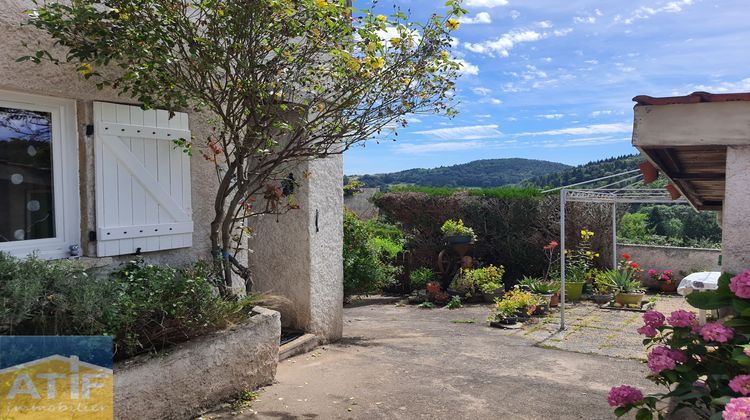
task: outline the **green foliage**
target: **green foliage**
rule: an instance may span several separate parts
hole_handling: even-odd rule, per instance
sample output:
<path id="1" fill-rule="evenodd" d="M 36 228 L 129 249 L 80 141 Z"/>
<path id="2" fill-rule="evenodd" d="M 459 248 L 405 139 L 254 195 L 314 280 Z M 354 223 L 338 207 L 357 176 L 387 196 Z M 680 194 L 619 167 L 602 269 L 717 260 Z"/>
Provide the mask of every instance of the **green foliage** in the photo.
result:
<path id="1" fill-rule="evenodd" d="M 639 207 L 635 213 L 626 213 L 618 229 L 618 239 L 627 243 L 685 247 L 719 248 L 721 241 L 721 229 L 717 222 L 715 212 L 696 212 L 687 206 L 652 205 Z"/>
<path id="2" fill-rule="evenodd" d="M 361 190 L 364 185 L 362 182 L 357 179 L 349 179 L 349 181 L 345 184 L 343 188 L 344 196 L 351 196 L 357 193 L 361 192 Z"/>
<path id="3" fill-rule="evenodd" d="M 472 240 L 476 240 L 476 236 L 473 229 L 464 225 L 464 223 L 462 219 L 457 220 L 449 219 L 443 223 L 441 227 L 441 231 L 445 237 L 458 236 L 469 236 Z"/>
<path id="4" fill-rule="evenodd" d="M 111 275 L 92 275 L 78 262 L 65 260 L 44 261 L 31 257 L 21 260 L 0 253 L 0 334 L 33 335 L 112 335 L 115 347 L 115 358 L 120 359 L 144 352 L 155 350 L 244 321 L 251 315 L 251 308 L 260 300 L 256 295 L 227 302 L 218 295 L 213 285 L 218 281 L 211 264 L 201 261 L 182 269 L 147 264 L 140 260 L 131 261 Z"/>
<path id="5" fill-rule="evenodd" d="M 519 286 L 520 286 L 535 294 L 542 294 L 544 295 L 553 294 L 560 290 L 560 283 L 556 281 L 550 281 L 539 278 L 524 276 L 519 282 Z"/>
<path id="6" fill-rule="evenodd" d="M 412 185 L 397 185 L 389 188 L 388 191 L 394 193 L 413 192 L 424 193 L 430 196 L 437 197 L 447 197 L 457 193 L 465 193 L 470 196 L 494 198 L 529 198 L 541 196 L 541 192 L 537 188 L 531 187 L 525 187 L 507 186 L 492 188 L 467 188 L 437 187 L 432 187 Z"/>
<path id="7" fill-rule="evenodd" d="M 436 308 L 436 305 L 432 302 L 427 301 L 417 305 L 418 308 L 423 309 L 432 309 Z"/>
<path id="8" fill-rule="evenodd" d="M 637 165 L 644 160 L 640 155 L 625 155 L 623 156 L 615 157 L 591 162 L 571 168 L 564 169 L 556 172 L 531 178 L 525 181 L 524 184 L 531 185 L 541 188 L 554 188 L 586 181 L 637 169 Z M 601 186 L 611 181 L 604 180 L 599 186 Z"/>
<path id="9" fill-rule="evenodd" d="M 614 292 L 631 293 L 642 292 L 643 290 L 640 280 L 634 279 L 632 270 L 623 269 L 623 270 L 606 270 L 600 278 L 601 286 L 614 291 Z"/>
<path id="10" fill-rule="evenodd" d="M 344 296 L 373 293 L 378 291 L 387 285 L 395 281 L 395 276 L 400 269 L 390 263 L 403 249 L 403 239 L 394 239 L 400 236 L 393 231 L 394 228 L 379 222 L 364 222 L 351 212 L 345 210 L 344 217 L 344 247 L 343 252 L 344 274 Z"/>
<path id="11" fill-rule="evenodd" d="M 503 277 L 505 270 L 503 266 L 487 265 L 489 266 L 472 269 L 463 269 L 460 274 L 466 279 L 466 283 L 471 285 L 473 290 L 477 290 L 481 292 L 490 294 L 504 287 L 503 281 Z"/>
<path id="12" fill-rule="evenodd" d="M 462 307 L 461 298 L 458 296 L 452 296 L 452 297 L 448 303 L 446 304 L 445 308 L 450 310 L 457 309 Z"/>
<path id="13" fill-rule="evenodd" d="M 413 169 L 392 173 L 359 176 L 358 179 L 368 186 L 384 188 L 401 184 L 410 184 L 423 187 L 437 187 L 440 191 L 444 186 L 448 190 L 459 187 L 490 188 L 519 183 L 525 179 L 557 172 L 570 167 L 560 163 L 538 160 L 514 158 L 509 159 L 497 159 L 479 160 L 457 165 L 427 169 Z"/>
<path id="14" fill-rule="evenodd" d="M 417 290 L 425 288 L 427 283 L 431 281 L 435 278 L 435 273 L 432 269 L 425 267 L 420 267 L 410 273 L 410 282 L 411 288 Z"/>

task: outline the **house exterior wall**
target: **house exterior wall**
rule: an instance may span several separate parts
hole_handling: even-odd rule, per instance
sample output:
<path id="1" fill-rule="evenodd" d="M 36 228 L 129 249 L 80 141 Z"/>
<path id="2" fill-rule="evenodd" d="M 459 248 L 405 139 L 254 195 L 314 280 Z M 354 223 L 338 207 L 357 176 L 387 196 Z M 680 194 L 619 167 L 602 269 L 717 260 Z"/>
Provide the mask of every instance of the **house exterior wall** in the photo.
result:
<path id="1" fill-rule="evenodd" d="M 302 208 L 278 217 L 268 216 L 252 222 L 257 232 L 251 242 L 254 252 L 249 256 L 257 281 L 257 290 L 274 292 L 289 299 L 282 317 L 285 324 L 319 334 L 326 339 L 334 340 L 341 336 L 343 288 L 342 249 L 343 244 L 342 211 L 342 157 L 338 156 L 325 160 L 301 163 L 295 174 L 301 185 L 297 198 Z M 93 101 L 135 104 L 132 99 L 119 96 L 112 90 L 97 90 L 92 81 L 86 81 L 77 74 L 73 65 L 17 63 L 16 58 L 33 53 L 25 44 L 37 49 L 50 46 L 53 42 L 33 28 L 21 25 L 26 19 L 25 11 L 33 7 L 32 0 L 8 0 L 0 11 L 0 25 L 4 38 L 0 46 L 0 90 L 70 99 L 76 101 L 79 162 L 81 248 L 86 257 L 95 257 L 95 243 L 89 243 L 88 232 L 96 230 L 95 209 L 93 136 L 86 136 L 86 126 L 93 123 Z M 198 152 L 191 157 L 191 186 L 194 229 L 192 247 L 143 254 L 145 259 L 158 263 L 183 264 L 210 256 L 209 225 L 214 215 L 213 198 L 218 183 L 213 164 L 204 160 Z M 192 135 L 198 140 L 207 138 L 211 130 L 201 115 L 190 113 L 189 118 Z M 109 265 L 128 260 L 131 255 L 103 259 Z M 309 181 L 303 181 L 306 169 L 313 173 Z M 91 265 L 102 266 L 102 261 L 96 260 Z"/>
<path id="2" fill-rule="evenodd" d="M 750 186 L 750 146 L 730 146 L 727 151 L 725 195 L 722 214 L 722 246 L 724 250 L 723 259 L 723 270 L 730 273 L 737 273 L 750 269 L 750 222 Z"/>

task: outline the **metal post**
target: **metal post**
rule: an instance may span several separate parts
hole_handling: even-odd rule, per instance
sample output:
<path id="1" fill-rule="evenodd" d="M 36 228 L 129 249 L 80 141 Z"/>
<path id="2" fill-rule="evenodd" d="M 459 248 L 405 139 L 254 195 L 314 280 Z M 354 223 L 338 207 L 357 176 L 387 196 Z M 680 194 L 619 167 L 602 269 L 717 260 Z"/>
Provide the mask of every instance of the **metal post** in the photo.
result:
<path id="1" fill-rule="evenodd" d="M 560 298 L 560 329 L 561 331 L 565 329 L 565 290 L 566 278 L 565 255 L 566 248 L 565 243 L 566 234 L 565 223 L 565 212 L 567 193 L 567 189 L 562 189 L 560 192 L 560 249 L 561 275 Z"/>
<path id="2" fill-rule="evenodd" d="M 617 269 L 618 263 L 617 237 L 617 201 L 614 201 L 612 208 L 612 229 L 613 263 L 613 269 Z"/>

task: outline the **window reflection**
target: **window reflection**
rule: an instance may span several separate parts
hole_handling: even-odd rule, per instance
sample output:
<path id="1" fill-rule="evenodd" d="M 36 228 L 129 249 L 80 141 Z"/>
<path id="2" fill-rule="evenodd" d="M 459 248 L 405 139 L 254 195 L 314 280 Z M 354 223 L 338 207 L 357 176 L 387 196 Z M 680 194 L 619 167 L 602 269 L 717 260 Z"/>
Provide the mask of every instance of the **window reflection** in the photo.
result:
<path id="1" fill-rule="evenodd" d="M 51 113 L 0 107 L 0 242 L 48 238 L 55 237 L 53 190 Z"/>

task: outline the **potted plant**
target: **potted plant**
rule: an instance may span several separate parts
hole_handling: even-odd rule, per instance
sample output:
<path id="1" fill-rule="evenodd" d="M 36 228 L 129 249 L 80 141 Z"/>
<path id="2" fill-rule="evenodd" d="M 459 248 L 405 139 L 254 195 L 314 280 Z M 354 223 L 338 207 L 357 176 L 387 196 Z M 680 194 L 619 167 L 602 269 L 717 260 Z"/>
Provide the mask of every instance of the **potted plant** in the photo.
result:
<path id="1" fill-rule="evenodd" d="M 417 290 L 426 289 L 426 285 L 433 280 L 435 276 L 435 272 L 431 269 L 427 267 L 420 267 L 410 273 L 410 283 L 412 290 Z"/>
<path id="2" fill-rule="evenodd" d="M 519 283 L 521 287 L 536 295 L 538 295 L 541 301 L 549 306 L 556 306 L 558 303 L 553 301 L 559 292 L 560 286 L 559 282 L 530 277 L 524 276 Z"/>
<path id="3" fill-rule="evenodd" d="M 601 305 L 611 302 L 614 298 L 613 288 L 612 290 L 611 284 L 607 277 L 606 271 L 604 272 L 600 271 L 595 274 L 594 281 L 592 299 L 596 304 Z"/>
<path id="4" fill-rule="evenodd" d="M 545 303 L 539 296 L 535 295 L 528 291 L 523 290 L 518 286 L 517 286 L 502 298 L 516 302 L 518 309 L 516 315 L 520 318 L 529 318 L 531 315 L 536 313 L 539 306 L 544 305 L 546 309 L 542 309 L 545 313 L 549 303 Z"/>
<path id="5" fill-rule="evenodd" d="M 591 240 L 596 233 L 583 229 L 580 233 L 580 241 L 578 247 L 569 254 L 566 265 L 566 279 L 565 290 L 566 300 L 572 301 L 579 300 L 583 292 L 583 288 L 590 275 L 590 271 L 593 267 L 593 263 L 594 259 L 599 257 L 599 254 L 594 252 L 591 245 Z"/>
<path id="6" fill-rule="evenodd" d="M 674 278 L 673 270 L 665 270 L 660 273 L 654 269 L 650 269 L 647 273 L 649 278 L 654 282 L 659 285 L 659 289 L 664 293 L 675 293 L 677 289 L 677 283 Z"/>
<path id="7" fill-rule="evenodd" d="M 475 293 L 482 296 L 485 302 L 493 302 L 495 298 L 502 297 L 504 290 L 503 278 L 505 271 L 503 265 L 495 266 L 491 264 L 489 266 L 472 269 L 463 269 L 463 275 L 469 278 L 474 288 Z"/>
<path id="8" fill-rule="evenodd" d="M 496 326 L 496 324 L 505 325 L 512 325 L 517 323 L 518 319 L 516 315 L 518 309 L 518 303 L 509 299 L 502 299 L 498 298 L 495 302 L 495 306 L 488 320 L 491 326 Z"/>
<path id="9" fill-rule="evenodd" d="M 464 244 L 469 244 L 475 242 L 477 238 L 472 228 L 465 226 L 462 220 L 449 219 L 445 221 L 441 227 L 441 231 L 446 242 L 451 245 Z"/>
<path id="10" fill-rule="evenodd" d="M 615 302 L 621 305 L 626 306 L 633 305 L 640 306 L 645 294 L 639 280 L 633 280 L 633 271 L 627 270 L 608 270 L 604 275 L 610 287 L 615 293 Z"/>

